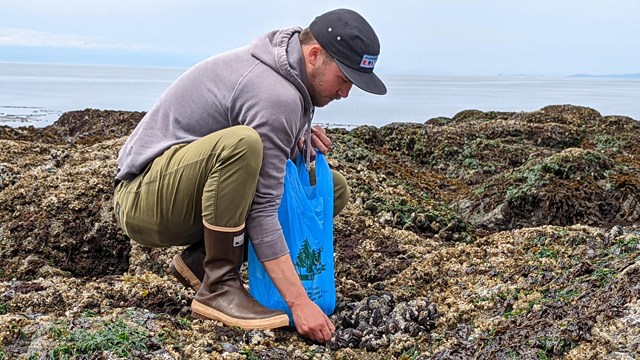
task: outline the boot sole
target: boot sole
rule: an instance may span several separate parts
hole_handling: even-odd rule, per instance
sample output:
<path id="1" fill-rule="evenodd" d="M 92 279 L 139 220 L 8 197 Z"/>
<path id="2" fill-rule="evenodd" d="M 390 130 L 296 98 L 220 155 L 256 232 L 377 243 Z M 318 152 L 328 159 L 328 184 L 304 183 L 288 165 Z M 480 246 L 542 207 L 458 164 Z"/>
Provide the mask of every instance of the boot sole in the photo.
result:
<path id="1" fill-rule="evenodd" d="M 171 272 L 181 284 L 188 288 L 191 288 L 198 292 L 201 285 L 201 282 L 183 261 L 179 254 L 176 254 L 169 266 Z"/>
<path id="2" fill-rule="evenodd" d="M 194 300 L 193 299 L 191 308 L 193 318 L 204 320 L 217 320 L 228 326 L 236 326 L 246 330 L 255 329 L 259 330 L 272 329 L 289 326 L 289 317 L 285 314 L 278 315 L 273 317 L 262 319 L 241 319 L 232 317 L 205 305 Z"/>

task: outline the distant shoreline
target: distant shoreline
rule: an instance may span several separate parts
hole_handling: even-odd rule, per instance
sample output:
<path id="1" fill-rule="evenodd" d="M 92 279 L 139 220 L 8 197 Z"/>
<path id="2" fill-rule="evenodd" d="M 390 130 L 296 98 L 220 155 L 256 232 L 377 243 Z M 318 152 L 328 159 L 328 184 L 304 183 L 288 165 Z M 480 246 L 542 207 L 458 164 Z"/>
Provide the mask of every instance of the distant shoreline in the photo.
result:
<path id="1" fill-rule="evenodd" d="M 632 73 L 630 74 L 606 74 L 602 75 L 584 74 L 578 74 L 570 75 L 570 77 L 585 78 L 625 78 L 640 79 L 640 73 Z"/>
<path id="2" fill-rule="evenodd" d="M 500 72 L 493 74 L 494 73 L 471 74 L 462 72 L 458 73 L 439 72 L 431 73 L 427 72 L 423 73 L 408 73 L 396 72 L 384 73 L 383 71 L 382 76 L 397 77 L 474 77 L 480 78 L 497 76 L 498 77 L 530 77 L 553 78 L 576 77 L 601 78 L 640 78 L 640 73 L 608 74 L 589 74 L 585 73 L 569 74 L 521 73 L 504 73 Z M 156 70 L 162 70 L 187 71 L 192 65 L 187 66 L 173 65 L 154 65 L 130 64 L 112 64 L 90 63 L 58 62 L 18 61 L 0 60 L 0 65 L 35 66 L 48 66 L 72 68 L 82 67 L 87 68 L 145 69 Z"/>

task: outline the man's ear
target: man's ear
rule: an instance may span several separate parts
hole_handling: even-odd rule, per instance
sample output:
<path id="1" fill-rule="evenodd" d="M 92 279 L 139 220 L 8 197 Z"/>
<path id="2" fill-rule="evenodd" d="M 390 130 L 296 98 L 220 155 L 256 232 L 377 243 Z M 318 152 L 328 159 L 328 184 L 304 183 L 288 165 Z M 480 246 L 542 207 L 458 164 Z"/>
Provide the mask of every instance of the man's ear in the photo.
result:
<path id="1" fill-rule="evenodd" d="M 310 46 L 308 50 L 308 60 L 309 64 L 313 66 L 314 64 L 315 66 L 316 62 L 320 61 L 320 56 L 322 52 L 322 48 L 319 44 L 315 44 L 311 46 Z"/>

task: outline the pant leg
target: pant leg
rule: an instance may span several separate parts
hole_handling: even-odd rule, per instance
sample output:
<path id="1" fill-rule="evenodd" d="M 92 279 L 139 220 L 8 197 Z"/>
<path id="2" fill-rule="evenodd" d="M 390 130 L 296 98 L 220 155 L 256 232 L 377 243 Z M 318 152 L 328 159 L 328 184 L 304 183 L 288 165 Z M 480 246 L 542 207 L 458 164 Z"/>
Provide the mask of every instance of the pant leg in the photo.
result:
<path id="1" fill-rule="evenodd" d="M 337 216 L 343 209 L 347 205 L 349 198 L 350 194 L 350 190 L 347 184 L 346 180 L 342 174 L 332 169 L 331 170 L 333 175 L 334 193 L 334 206 L 333 217 Z M 313 166 L 309 172 L 310 184 L 315 185 L 316 181 L 315 170 L 315 166 Z"/>
<path id="2" fill-rule="evenodd" d="M 243 228 L 254 196 L 259 172 L 262 164 L 263 146 L 259 136 L 253 129 L 245 126 L 236 126 L 216 132 L 188 144 L 175 145 L 167 150 L 150 164 L 144 172 L 131 181 L 125 181 L 117 185 L 114 196 L 114 204 L 119 225 L 130 238 L 144 245 L 155 247 L 163 247 L 192 244 L 202 239 L 204 221 L 208 226 L 223 231 Z"/>

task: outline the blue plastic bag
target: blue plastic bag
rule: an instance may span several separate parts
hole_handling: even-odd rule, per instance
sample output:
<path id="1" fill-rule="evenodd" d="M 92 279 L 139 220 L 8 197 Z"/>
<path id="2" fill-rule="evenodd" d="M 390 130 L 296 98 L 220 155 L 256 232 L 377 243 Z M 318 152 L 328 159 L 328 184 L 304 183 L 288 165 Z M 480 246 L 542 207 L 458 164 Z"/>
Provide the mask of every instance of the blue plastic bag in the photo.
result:
<path id="1" fill-rule="evenodd" d="M 301 157 L 298 158 L 297 165 L 291 160 L 287 160 L 284 184 L 284 192 L 278 212 L 279 218 L 295 269 L 309 297 L 329 316 L 335 311 L 336 297 L 334 273 L 333 222 L 333 208 L 334 196 L 333 177 L 325 156 L 318 152 L 315 162 L 316 182 L 315 186 L 310 186 L 309 174 Z M 269 308 L 281 310 L 287 313 L 293 326 L 293 318 L 290 310 L 258 259 L 251 243 L 249 243 L 248 265 L 249 285 L 252 296 L 263 305 Z"/>

